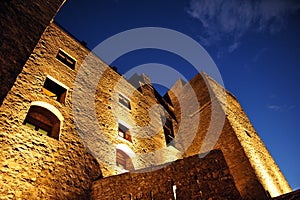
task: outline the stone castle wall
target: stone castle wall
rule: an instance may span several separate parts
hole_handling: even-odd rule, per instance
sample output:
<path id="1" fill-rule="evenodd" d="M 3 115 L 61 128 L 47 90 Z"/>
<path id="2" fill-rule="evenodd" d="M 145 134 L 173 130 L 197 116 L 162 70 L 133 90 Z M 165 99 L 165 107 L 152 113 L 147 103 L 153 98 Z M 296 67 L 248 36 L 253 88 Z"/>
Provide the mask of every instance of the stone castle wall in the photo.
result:
<path id="1" fill-rule="evenodd" d="M 0 2 L 0 25 L 7 28 L 0 29 L 1 43 L 0 61 L 1 67 L 0 80 L 1 85 L 0 104 L 0 174 L 0 199 L 24 198 L 29 199 L 65 199 L 88 198 L 91 185 L 95 179 L 108 177 L 94 184 L 93 197 L 106 194 L 118 198 L 122 185 L 118 185 L 117 180 L 130 184 L 132 180 L 141 183 L 129 188 L 124 198 L 131 197 L 160 199 L 174 195 L 170 187 L 170 183 L 175 184 L 177 188 L 177 194 L 184 199 L 203 197 L 229 198 L 228 190 L 236 194 L 234 184 L 243 198 L 254 199 L 267 199 L 265 189 L 273 196 L 288 192 L 290 188 L 279 169 L 252 126 L 246 115 L 237 101 L 230 93 L 225 91 L 225 98 L 220 94 L 225 90 L 203 73 L 196 76 L 190 82 L 195 94 L 185 90 L 188 85 L 179 80 L 163 100 L 154 89 L 145 75 L 141 76 L 146 84 L 138 90 L 121 76 L 107 65 L 59 27 L 52 23 L 44 30 L 63 1 L 47 2 L 7 0 Z M 59 126 L 55 126 L 61 133 L 53 138 L 32 129 L 24 124 L 26 117 L 32 106 L 44 104 L 48 110 L 59 115 Z M 126 171 L 115 164 L 117 150 L 122 150 L 130 156 L 135 170 L 163 164 L 184 157 L 185 159 L 152 173 L 126 174 L 119 176 L 113 176 Z M 46 80 L 50 77 L 67 90 L 64 102 L 59 102 L 46 94 L 43 88 Z M 166 120 L 170 123 L 177 140 L 171 145 L 167 145 L 163 125 Z M 221 149 L 228 167 L 224 165 L 224 158 L 217 153 L 210 154 L 198 164 L 197 159 L 188 157 L 209 151 L 211 149 Z M 131 137 L 130 141 L 119 136 L 118 129 L 119 123 L 123 123 L 130 128 Z M 56 58 L 59 51 L 63 51 L 76 63 L 71 68 Z M 126 96 L 130 102 L 129 109 L 120 104 L 120 94 Z M 186 171 L 190 172 L 195 178 L 181 182 Z M 113 194 L 108 194 L 113 183 L 120 188 Z M 199 105 L 191 105 L 193 95 L 196 95 Z M 210 123 L 224 120 L 221 128 Z M 156 182 L 153 190 L 149 190 L 149 180 Z M 157 103 L 165 106 L 164 111 Z M 212 137 L 206 137 L 209 131 Z M 187 189 L 192 193 L 183 193 Z M 158 188 L 160 182 L 164 187 Z"/>
<path id="2" fill-rule="evenodd" d="M 281 172 L 279 168 L 266 147 L 263 143 L 238 101 L 230 92 L 226 91 L 226 98 L 221 98 L 219 94 L 218 94 L 221 88 L 216 82 L 209 77 L 206 77 L 210 84 L 219 100 L 226 114 L 226 121 L 228 121 L 230 125 L 235 138 L 237 139 L 239 144 L 239 148 L 243 150 L 247 161 L 253 169 L 253 176 L 252 181 L 258 180 L 266 191 L 270 194 L 271 197 L 274 197 L 290 192 L 291 188 Z M 223 140 L 224 141 L 228 142 L 228 139 L 224 137 Z M 254 187 L 252 191 L 257 191 Z M 243 188 L 249 188 L 250 183 L 248 186 Z M 248 175 L 245 173 L 243 177 Z M 246 193 L 250 193 L 251 190 Z M 222 137 L 220 138 L 222 141 Z"/>
<path id="3" fill-rule="evenodd" d="M 0 105 L 7 94 L 13 85 L 18 75 L 21 71 L 23 66 L 29 57 L 31 53 L 41 36 L 43 32 L 50 22 L 65 0 L 44 1 L 34 0 L 20 1 L 22 0 L 4 0 L 0 2 L 0 50 L 0 86 L 1 84 L 0 93 Z"/>
<path id="4" fill-rule="evenodd" d="M 87 152 L 84 145 L 78 135 L 74 124 L 71 101 L 72 87 L 76 72 L 66 66 L 55 58 L 59 47 L 63 47 L 67 52 L 79 52 L 73 57 L 78 58 L 79 65 L 81 61 L 79 57 L 83 57 L 89 52 L 64 33 L 60 31 L 55 25 L 50 25 L 46 30 L 24 66 L 22 71 L 17 78 L 14 85 L 4 100 L 0 109 L 1 145 L 0 167 L 1 175 L 1 197 L 9 199 L 15 198 L 34 199 L 65 199 L 86 198 L 92 181 L 101 175 L 100 166 L 94 157 Z M 58 140 L 44 135 L 24 125 L 24 121 L 31 105 L 34 102 L 44 102 L 56 108 L 64 118 L 63 123 Z M 43 86 L 46 79 L 49 75 L 70 89 L 67 93 L 65 102 L 61 103 L 54 100 L 43 92 Z"/>
<path id="5" fill-rule="evenodd" d="M 199 153 L 203 153 L 212 149 L 221 149 L 224 155 L 225 159 L 234 178 L 237 187 L 240 193 L 243 198 L 249 198 L 262 199 L 267 190 L 273 197 L 291 191 L 287 183 L 276 164 L 270 155 L 252 126 L 246 115 L 237 101 L 233 96 L 204 73 L 196 76 L 189 82 L 197 95 L 200 104 L 198 110 L 192 107 L 189 113 L 199 113 L 200 117 L 200 122 L 197 128 L 197 133 L 193 141 L 185 153 L 185 157 L 191 156 Z M 185 89 L 186 85 L 179 82 L 172 89 L 185 97 L 189 99 L 192 94 Z M 178 123 L 184 131 L 186 133 L 182 139 L 183 140 L 189 137 L 193 137 L 191 134 L 191 126 L 182 125 L 180 121 L 180 112 L 177 112 L 176 115 L 179 121 Z M 180 106 L 176 97 L 169 91 L 169 98 L 170 98 L 175 110 L 180 110 Z M 193 115 L 191 115 L 191 121 L 193 121 Z M 275 187 L 282 187 L 285 189 L 280 189 Z M 221 122 L 221 127 L 217 124 Z M 213 111 L 217 114 L 212 115 Z M 213 124 L 210 122 L 218 122 Z"/>
<path id="6" fill-rule="evenodd" d="M 286 193 L 291 192 L 291 188 L 277 165 L 257 133 L 238 102 L 232 95 L 228 95 L 227 102 L 227 118 L 240 143 L 241 147 L 244 151 L 254 171 L 257 178 L 261 183 L 265 189 L 265 190 L 269 192 L 272 197 L 275 197 Z"/>
<path id="7" fill-rule="evenodd" d="M 2 173 L 1 180 L 3 186 L 0 193 L 7 197 L 63 199 L 65 198 L 86 197 L 92 181 L 97 178 L 109 176 L 121 173 L 125 170 L 116 167 L 116 149 L 129 149 L 137 156 L 133 156 L 132 161 L 135 169 L 137 169 L 164 163 L 176 159 L 168 157 L 168 152 L 160 152 L 155 154 L 156 150 L 161 149 L 166 146 L 165 138 L 162 127 L 152 127 L 156 124 L 162 124 L 160 110 L 155 110 L 149 114 L 148 112 L 157 101 L 150 96 L 144 96 L 117 73 L 102 62 L 99 58 L 92 56 L 91 67 L 80 71 L 91 75 L 101 73 L 99 81 L 92 79 L 86 80 L 98 83 L 94 94 L 79 90 L 79 96 L 83 95 L 74 111 L 72 98 L 74 86 L 76 87 L 76 76 L 89 51 L 57 26 L 52 23 L 46 30 L 24 66 L 14 85 L 4 100 L 0 110 L 1 144 L 0 169 Z M 37 102 L 44 102 L 60 112 L 63 118 L 60 134 L 58 140 L 44 135 L 23 124 L 31 106 Z M 46 94 L 42 89 L 48 76 L 55 80 L 67 88 L 66 98 L 64 102 L 58 102 Z M 96 113 L 96 122 L 97 126 L 94 130 L 88 114 L 84 126 L 75 128 L 75 115 L 84 117 L 85 109 L 91 109 Z M 76 62 L 75 69 L 72 69 L 60 61 L 56 57 L 60 49 L 69 54 Z M 119 120 L 129 125 L 132 138 L 131 142 L 118 136 L 118 124 Z M 119 93 L 129 97 L 131 108 L 127 109 L 119 103 Z M 92 101 L 93 107 L 85 107 Z M 91 129 L 93 134 L 87 135 Z M 87 98 L 90 93 L 92 100 Z"/>
<path id="8" fill-rule="evenodd" d="M 199 158 L 198 155 L 181 160 L 178 160 L 162 168 L 149 173 L 140 172 L 128 173 L 117 176 L 113 176 L 96 181 L 93 185 L 91 195 L 91 199 L 107 200 L 128 199 L 141 199 L 145 200 L 160 199 L 175 199 L 175 194 L 177 199 L 218 199 L 222 200 L 229 199 L 241 199 L 241 196 L 235 186 L 233 179 L 227 166 L 221 151 L 214 150 L 208 154 L 205 158 Z"/>

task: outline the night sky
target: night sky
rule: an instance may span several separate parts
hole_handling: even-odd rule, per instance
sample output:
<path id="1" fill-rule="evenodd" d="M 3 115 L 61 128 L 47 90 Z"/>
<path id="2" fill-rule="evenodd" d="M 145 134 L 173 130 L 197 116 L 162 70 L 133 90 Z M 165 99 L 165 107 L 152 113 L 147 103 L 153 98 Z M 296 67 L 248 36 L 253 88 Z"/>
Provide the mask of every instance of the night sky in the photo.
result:
<path id="1" fill-rule="evenodd" d="M 68 0 L 54 19 L 78 39 L 86 41 L 90 50 L 106 39 L 120 32 L 139 27 L 160 27 L 172 29 L 188 35 L 204 47 L 216 64 L 221 75 L 226 89 L 233 93 L 238 99 L 253 125 L 269 150 L 293 189 L 300 188 L 300 98 L 299 88 L 300 84 L 300 1 L 284 0 L 259 0 L 253 1 L 223 0 L 111 0 Z M 195 71 L 191 65 L 183 59 L 171 53 L 165 51 L 144 49 L 135 51 L 122 56 L 113 63 L 122 74 L 134 67 L 148 63 L 158 63 L 172 67 L 184 75 L 187 80 L 195 76 Z M 163 94 L 166 88 L 158 87 L 159 92 Z"/>

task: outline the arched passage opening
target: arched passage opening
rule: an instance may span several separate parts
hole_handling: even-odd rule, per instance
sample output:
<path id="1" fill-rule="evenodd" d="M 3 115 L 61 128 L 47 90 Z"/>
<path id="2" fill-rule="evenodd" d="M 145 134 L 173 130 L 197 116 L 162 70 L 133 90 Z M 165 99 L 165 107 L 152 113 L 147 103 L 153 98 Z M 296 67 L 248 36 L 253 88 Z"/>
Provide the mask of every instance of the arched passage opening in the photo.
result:
<path id="1" fill-rule="evenodd" d="M 43 134 L 56 139 L 58 140 L 59 138 L 61 128 L 63 120 L 63 118 L 60 112 L 53 106 L 45 102 L 33 102 L 30 108 L 24 121 L 24 124 L 33 129 Z"/>

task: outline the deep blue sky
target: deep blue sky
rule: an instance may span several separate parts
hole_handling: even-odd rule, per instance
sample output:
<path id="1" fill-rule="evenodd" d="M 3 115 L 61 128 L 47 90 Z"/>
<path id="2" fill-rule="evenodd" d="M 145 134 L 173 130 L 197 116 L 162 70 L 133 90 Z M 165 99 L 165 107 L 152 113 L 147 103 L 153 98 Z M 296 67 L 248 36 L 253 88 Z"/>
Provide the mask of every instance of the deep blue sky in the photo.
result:
<path id="1" fill-rule="evenodd" d="M 107 0 L 88 0 L 84 1 L 76 0 L 68 0 L 57 15 L 56 20 L 78 39 L 86 41 L 90 50 L 107 38 L 125 30 L 141 27 L 162 27 L 177 30 L 191 37 L 197 41 L 206 49 L 217 65 L 223 79 L 225 87 L 237 97 L 248 116 L 293 189 L 300 188 L 300 95 L 299 91 L 300 81 L 300 2 L 287 0 L 264 0 L 250 1 L 228 0 Z M 119 71 L 123 72 L 138 65 L 155 62 L 173 66 L 188 78 L 193 77 L 194 72 L 188 63 L 172 54 L 157 50 L 142 50 L 124 55 L 113 64 L 118 66 Z"/>

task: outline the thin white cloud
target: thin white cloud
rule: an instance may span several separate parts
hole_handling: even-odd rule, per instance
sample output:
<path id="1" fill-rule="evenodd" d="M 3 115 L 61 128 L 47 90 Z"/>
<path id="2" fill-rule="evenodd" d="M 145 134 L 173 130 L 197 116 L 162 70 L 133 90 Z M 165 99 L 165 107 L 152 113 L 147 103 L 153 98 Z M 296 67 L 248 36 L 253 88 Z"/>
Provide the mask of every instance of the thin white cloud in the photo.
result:
<path id="1" fill-rule="evenodd" d="M 268 109 L 275 111 L 280 111 L 281 109 L 281 107 L 277 105 L 268 105 L 268 107 L 267 105 Z"/>
<path id="2" fill-rule="evenodd" d="M 228 50 L 230 53 L 234 51 L 240 46 L 240 42 L 234 42 L 233 44 L 229 46 Z"/>
<path id="3" fill-rule="evenodd" d="M 295 108 L 295 105 L 280 105 L 272 104 L 268 104 L 267 107 L 268 109 L 276 112 L 282 112 L 289 111 Z"/>
<path id="4" fill-rule="evenodd" d="M 235 0 L 191 0 L 187 12 L 190 16 L 200 21 L 204 30 L 200 37 L 204 45 L 208 45 L 213 44 L 227 37 L 233 37 L 237 41 L 242 36 L 249 31 L 258 32 L 264 32 L 275 33 L 281 30 L 286 24 L 286 18 L 300 9 L 300 1 L 294 0 L 259 0 L 255 1 Z"/>

